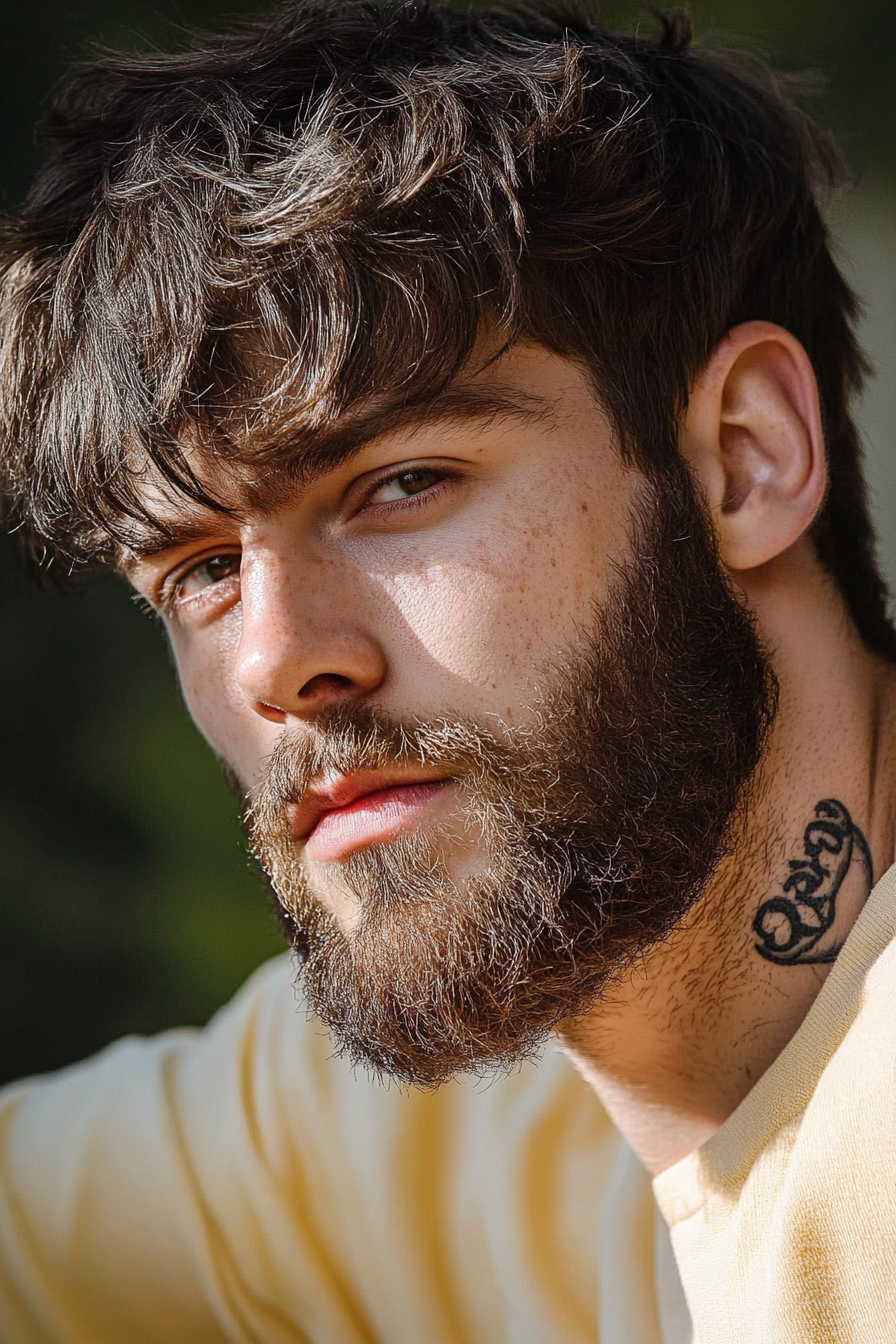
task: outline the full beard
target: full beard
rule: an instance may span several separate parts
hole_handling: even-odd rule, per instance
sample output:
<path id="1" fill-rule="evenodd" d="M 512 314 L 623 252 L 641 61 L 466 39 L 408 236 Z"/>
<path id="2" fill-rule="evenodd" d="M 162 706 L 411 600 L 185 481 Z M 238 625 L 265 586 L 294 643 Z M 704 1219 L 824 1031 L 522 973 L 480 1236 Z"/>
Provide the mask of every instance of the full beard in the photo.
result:
<path id="1" fill-rule="evenodd" d="M 245 812 L 250 846 L 269 876 L 300 962 L 307 1001 L 352 1061 L 416 1086 L 434 1086 L 455 1074 L 511 1065 L 535 1052 L 553 1027 L 592 1008 L 611 978 L 667 936 L 700 896 L 730 845 L 773 718 L 776 684 L 749 617 L 725 581 L 702 511 L 684 474 L 655 491 L 639 514 L 631 552 L 582 647 L 548 669 L 525 725 L 493 733 L 479 723 L 445 719 L 400 723 L 371 708 L 350 705 L 319 718 L 300 738 L 284 733 Z M 318 775 L 396 766 L 423 765 L 456 780 L 457 809 L 452 830 L 423 828 L 312 871 L 289 832 L 287 809 Z M 318 893 L 321 883 L 350 897 L 359 913 L 350 932 L 343 929 Z M 452 879 L 450 857 L 468 856 L 470 875 Z"/>

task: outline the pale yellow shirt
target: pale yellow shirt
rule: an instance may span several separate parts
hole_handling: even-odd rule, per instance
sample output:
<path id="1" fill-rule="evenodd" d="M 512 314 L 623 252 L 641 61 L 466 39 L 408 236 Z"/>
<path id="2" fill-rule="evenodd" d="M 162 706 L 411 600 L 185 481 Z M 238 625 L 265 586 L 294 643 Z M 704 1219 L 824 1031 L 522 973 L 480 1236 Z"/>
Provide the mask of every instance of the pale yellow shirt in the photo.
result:
<path id="1" fill-rule="evenodd" d="M 335 1058 L 329 1038 L 296 1007 L 290 963 L 283 957 L 263 968 L 204 1032 L 173 1032 L 149 1041 L 125 1040 L 85 1064 L 0 1095 L 0 1342 L 6 1344 L 538 1344 L 683 1344 L 690 1332 L 665 1233 L 646 1176 L 590 1091 L 560 1054 L 550 1050 L 542 1064 L 490 1083 L 461 1082 L 429 1095 L 384 1089 Z"/>
<path id="2" fill-rule="evenodd" d="M 727 1122 L 706 1144 L 660 1176 L 655 1183 L 657 1199 L 672 1227 L 672 1238 L 699 1344 L 892 1344 L 896 1339 L 896 865 L 878 882 L 802 1027 Z"/>

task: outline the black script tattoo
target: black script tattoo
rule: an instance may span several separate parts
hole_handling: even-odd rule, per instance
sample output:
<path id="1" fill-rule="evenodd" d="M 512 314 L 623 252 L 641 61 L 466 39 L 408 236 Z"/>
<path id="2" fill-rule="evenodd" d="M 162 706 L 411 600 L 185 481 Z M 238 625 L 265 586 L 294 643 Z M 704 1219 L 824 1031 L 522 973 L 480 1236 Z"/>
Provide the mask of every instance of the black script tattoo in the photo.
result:
<path id="1" fill-rule="evenodd" d="M 780 892 L 763 901 L 756 912 L 752 927 L 757 939 L 756 950 L 766 960 L 783 965 L 833 962 L 842 947 L 842 940 L 818 947 L 835 920 L 837 895 L 855 860 L 863 866 L 867 894 L 872 884 L 872 862 L 866 839 L 842 803 L 834 799 L 823 799 L 816 805 L 814 818 L 805 828 L 803 839 L 804 858 L 789 860 L 789 874 L 783 881 Z"/>

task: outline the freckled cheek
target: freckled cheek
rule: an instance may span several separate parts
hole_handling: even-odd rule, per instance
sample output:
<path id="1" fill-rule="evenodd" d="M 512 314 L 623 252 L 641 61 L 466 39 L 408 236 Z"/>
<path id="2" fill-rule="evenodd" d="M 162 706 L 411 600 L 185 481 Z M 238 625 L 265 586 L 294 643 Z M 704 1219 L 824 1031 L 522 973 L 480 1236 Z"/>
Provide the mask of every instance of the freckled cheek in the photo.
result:
<path id="1" fill-rule="evenodd" d="M 587 624 L 595 596 L 596 574 L 570 562 L 567 555 L 552 566 L 549 548 L 536 557 L 522 548 L 522 555 L 497 571 L 469 565 L 444 565 L 430 569 L 423 575 L 402 575 L 383 584 L 406 632 L 412 635 L 417 648 L 451 674 L 473 684 L 523 696 L 529 694 L 540 667 L 575 642 L 582 623 Z"/>
<path id="2" fill-rule="evenodd" d="M 462 566 L 441 566 L 421 575 L 404 575 L 387 582 L 384 586 L 400 620 L 398 639 L 405 631 L 419 651 L 452 675 L 479 684 L 488 684 L 498 675 L 506 675 L 508 659 L 502 646 L 501 629 L 502 605 L 492 577 Z M 397 649 L 394 657 L 403 660 L 404 655 Z"/>
<path id="3" fill-rule="evenodd" d="M 236 658 L 239 645 L 238 627 L 234 630 L 217 628 L 213 633 L 205 632 L 197 638 L 182 634 L 172 634 L 171 641 L 185 703 L 198 729 L 216 753 L 233 768 L 244 784 L 254 783 L 259 773 L 259 764 L 271 750 L 277 731 L 276 727 L 255 713 L 239 686 L 235 676 Z"/>

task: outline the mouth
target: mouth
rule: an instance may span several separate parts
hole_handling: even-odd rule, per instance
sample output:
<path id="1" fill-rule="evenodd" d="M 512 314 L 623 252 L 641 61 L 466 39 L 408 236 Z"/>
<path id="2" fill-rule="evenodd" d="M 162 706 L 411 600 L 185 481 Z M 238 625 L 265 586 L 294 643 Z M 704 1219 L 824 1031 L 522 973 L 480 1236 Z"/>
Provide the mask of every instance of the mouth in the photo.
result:
<path id="1" fill-rule="evenodd" d="M 303 844 L 306 858 L 318 862 L 335 862 L 364 847 L 387 840 L 416 826 L 453 781 L 445 778 L 415 779 L 353 776 L 341 778 L 327 789 L 311 790 L 302 803 L 291 807 L 291 829 L 294 838 Z"/>

